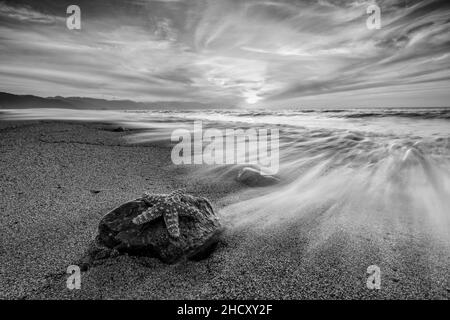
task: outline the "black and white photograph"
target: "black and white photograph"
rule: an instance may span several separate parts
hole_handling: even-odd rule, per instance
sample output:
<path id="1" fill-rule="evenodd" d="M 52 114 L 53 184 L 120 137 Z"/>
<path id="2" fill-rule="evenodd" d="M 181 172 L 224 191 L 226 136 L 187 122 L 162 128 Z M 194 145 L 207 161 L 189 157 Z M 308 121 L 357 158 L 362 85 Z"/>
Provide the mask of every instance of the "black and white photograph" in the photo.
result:
<path id="1" fill-rule="evenodd" d="M 450 2 L 446 0 L 9 0 L 0 0 L 0 300 L 151 300 L 179 302 L 165 314 L 198 318 L 250 315 L 266 317 L 280 310 L 275 301 L 346 300 L 450 300 Z M 207 304 L 226 300 L 227 304 Z"/>

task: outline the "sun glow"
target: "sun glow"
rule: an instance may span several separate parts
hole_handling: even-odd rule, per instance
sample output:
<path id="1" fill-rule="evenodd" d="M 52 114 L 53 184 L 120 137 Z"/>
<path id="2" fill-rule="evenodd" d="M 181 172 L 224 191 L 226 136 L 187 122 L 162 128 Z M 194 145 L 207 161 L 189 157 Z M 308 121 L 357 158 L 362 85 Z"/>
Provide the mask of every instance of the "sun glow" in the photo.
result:
<path id="1" fill-rule="evenodd" d="M 246 92 L 244 95 L 246 103 L 250 104 L 254 104 L 263 99 L 256 94 L 258 93 L 252 92 Z"/>

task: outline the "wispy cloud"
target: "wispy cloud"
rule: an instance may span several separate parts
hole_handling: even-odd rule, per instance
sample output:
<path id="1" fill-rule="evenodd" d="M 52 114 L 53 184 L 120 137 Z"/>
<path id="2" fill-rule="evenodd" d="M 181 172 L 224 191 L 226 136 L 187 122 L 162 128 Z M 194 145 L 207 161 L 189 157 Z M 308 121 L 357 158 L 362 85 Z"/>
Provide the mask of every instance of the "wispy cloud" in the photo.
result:
<path id="1" fill-rule="evenodd" d="M 43 95 L 69 95 L 147 100 L 176 100 L 205 102 L 217 105 L 229 105 L 294 106 L 298 105 L 357 106 L 386 104 L 398 106 L 415 104 L 442 105 L 449 99 L 450 57 L 449 53 L 450 9 L 448 1 L 436 0 L 406 0 L 376 1 L 382 10 L 382 29 L 369 31 L 366 27 L 366 7 L 371 1 L 322 0 L 318 1 L 202 0 L 175 1 L 149 0 L 130 1 L 112 5 L 110 1 L 82 1 L 78 4 L 82 11 L 82 31 L 70 31 L 65 26 L 65 4 L 55 0 L 53 4 L 30 1 L 0 2 L 0 57 L 2 61 L 0 72 L 2 88 L 7 91 Z"/>
<path id="2" fill-rule="evenodd" d="M 18 7 L 10 5 L 4 2 L 0 2 L 0 19 L 9 19 L 16 20 L 20 22 L 28 22 L 42 24 L 54 24 L 58 19 L 61 20 L 61 18 L 46 14 L 42 13 L 31 8 L 32 7 L 27 5 Z"/>

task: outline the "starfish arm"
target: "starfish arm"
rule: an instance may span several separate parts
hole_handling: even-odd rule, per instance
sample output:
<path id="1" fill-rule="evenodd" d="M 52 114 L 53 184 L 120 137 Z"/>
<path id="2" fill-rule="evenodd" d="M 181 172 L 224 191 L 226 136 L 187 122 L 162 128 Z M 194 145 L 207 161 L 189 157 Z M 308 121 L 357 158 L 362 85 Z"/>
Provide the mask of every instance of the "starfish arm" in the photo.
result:
<path id="1" fill-rule="evenodd" d="M 153 220 L 161 216 L 161 212 L 158 210 L 154 208 L 149 208 L 141 214 L 134 218 L 132 221 L 135 224 L 140 225 Z"/>
<path id="2" fill-rule="evenodd" d="M 185 189 L 179 189 L 174 191 L 173 191 L 166 197 L 169 199 L 173 201 L 179 202 L 185 197 L 186 197 Z"/>
<path id="3" fill-rule="evenodd" d="M 178 189 L 171 192 L 168 196 L 168 197 L 179 196 L 185 195 L 185 190 L 183 187 L 182 189 Z"/>
<path id="4" fill-rule="evenodd" d="M 201 216 L 201 215 L 197 208 L 194 207 L 190 205 L 183 203 L 179 203 L 181 204 L 177 204 L 176 207 L 178 211 L 180 216 L 192 217 L 196 217 Z"/>
<path id="5" fill-rule="evenodd" d="M 175 210 L 167 210 L 164 214 L 164 220 L 168 231 L 170 236 L 177 238 L 180 236 L 179 221 L 178 212 Z"/>
<path id="6" fill-rule="evenodd" d="M 151 194 L 147 192 L 145 192 L 142 197 L 143 200 L 147 203 L 151 205 L 160 201 L 164 197 L 158 194 Z"/>

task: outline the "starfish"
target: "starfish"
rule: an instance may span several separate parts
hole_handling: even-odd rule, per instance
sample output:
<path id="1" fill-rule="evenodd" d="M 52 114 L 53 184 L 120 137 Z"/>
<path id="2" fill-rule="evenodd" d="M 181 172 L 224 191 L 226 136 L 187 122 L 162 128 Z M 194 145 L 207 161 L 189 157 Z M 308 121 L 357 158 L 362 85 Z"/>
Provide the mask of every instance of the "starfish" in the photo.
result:
<path id="1" fill-rule="evenodd" d="M 167 195 L 154 195 L 147 193 L 144 194 L 143 198 L 147 203 L 153 205 L 132 220 L 133 223 L 139 225 L 144 224 L 162 216 L 170 236 L 174 238 L 180 237 L 179 220 L 179 216 L 187 216 L 198 215 L 199 213 L 198 209 L 194 206 L 190 205 L 181 199 L 188 196 L 181 190 L 176 190 Z"/>

